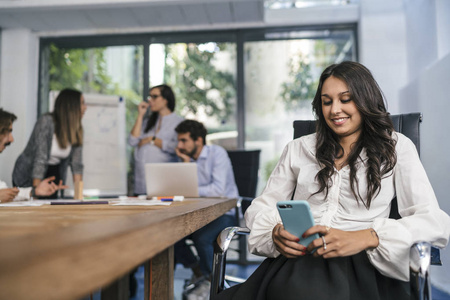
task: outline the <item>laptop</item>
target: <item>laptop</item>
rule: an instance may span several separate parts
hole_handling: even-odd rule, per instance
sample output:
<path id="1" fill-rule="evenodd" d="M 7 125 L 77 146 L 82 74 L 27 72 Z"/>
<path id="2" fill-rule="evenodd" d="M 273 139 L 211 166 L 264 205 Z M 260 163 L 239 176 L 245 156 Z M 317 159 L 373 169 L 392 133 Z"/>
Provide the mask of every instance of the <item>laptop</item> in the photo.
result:
<path id="1" fill-rule="evenodd" d="M 145 173 L 147 196 L 151 197 L 166 196 L 183 196 L 187 198 L 194 198 L 199 196 L 198 191 L 198 186 L 197 163 L 183 163 L 149 163 L 145 164 Z"/>

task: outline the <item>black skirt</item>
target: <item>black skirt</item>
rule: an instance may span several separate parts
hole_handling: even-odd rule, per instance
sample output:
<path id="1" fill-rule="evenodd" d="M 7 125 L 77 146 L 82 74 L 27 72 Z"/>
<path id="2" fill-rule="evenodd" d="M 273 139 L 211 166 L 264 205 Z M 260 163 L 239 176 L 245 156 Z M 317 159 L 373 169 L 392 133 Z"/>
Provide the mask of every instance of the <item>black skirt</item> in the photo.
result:
<path id="1" fill-rule="evenodd" d="M 352 256 L 327 259 L 308 255 L 294 259 L 288 259 L 281 255 L 275 259 L 267 258 L 244 283 L 225 290 L 218 295 L 217 299 L 249 300 L 253 299 L 260 300 L 289 300 L 293 299 L 310 300 L 390 300 L 396 300 L 411 299 L 410 283 L 384 276 L 372 266 L 368 259 L 367 255 L 364 251 Z"/>

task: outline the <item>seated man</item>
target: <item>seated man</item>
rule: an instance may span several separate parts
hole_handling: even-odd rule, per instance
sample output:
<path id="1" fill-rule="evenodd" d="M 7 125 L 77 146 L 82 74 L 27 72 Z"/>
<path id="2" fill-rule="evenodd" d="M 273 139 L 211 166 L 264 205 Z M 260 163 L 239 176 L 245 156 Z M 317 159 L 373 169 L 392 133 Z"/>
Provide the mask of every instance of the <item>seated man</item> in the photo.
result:
<path id="1" fill-rule="evenodd" d="M 206 197 L 219 197 L 238 198 L 238 190 L 235 181 L 231 162 L 225 149 L 216 145 L 205 145 L 207 131 L 202 123 L 192 120 L 185 120 L 178 125 L 175 129 L 178 135 L 178 145 L 176 151 L 177 154 L 183 162 L 197 162 L 198 171 L 199 195 Z M 212 271 L 213 257 L 213 243 L 221 231 L 228 226 L 236 226 L 237 222 L 233 208 L 226 214 L 220 217 L 187 237 L 192 240 L 197 251 L 199 259 L 193 254 L 190 247 L 186 244 L 184 239 L 175 244 L 175 261 L 181 263 L 186 267 L 190 267 L 193 271 L 196 278 L 206 278 L 204 290 L 209 294 L 209 278 Z M 199 286 L 196 290 L 202 290 Z M 189 296 L 189 299 L 194 298 Z"/>
<path id="2" fill-rule="evenodd" d="M 35 187 L 21 188 L 13 187 L 15 188 L 8 188 L 5 182 L 0 180 L 0 202 L 6 202 L 24 200 L 29 200 L 33 196 L 48 196 L 52 194 L 59 189 L 67 187 L 61 185 L 62 183 L 58 186 L 53 183 L 54 177 L 50 177 L 45 179 L 39 184 Z M 14 140 L 12 133 L 12 124 L 17 118 L 14 114 L 7 112 L 0 108 L 0 153 L 2 153 L 6 146 L 10 145 Z"/>

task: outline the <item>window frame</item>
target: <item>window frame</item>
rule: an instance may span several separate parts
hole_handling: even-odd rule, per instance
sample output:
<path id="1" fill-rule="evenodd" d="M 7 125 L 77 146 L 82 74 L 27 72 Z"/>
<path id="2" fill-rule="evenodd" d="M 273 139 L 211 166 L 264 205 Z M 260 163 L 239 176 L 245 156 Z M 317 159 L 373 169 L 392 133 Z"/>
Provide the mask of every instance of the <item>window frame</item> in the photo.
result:
<path id="1" fill-rule="evenodd" d="M 183 43 L 224 42 L 236 43 L 237 58 L 236 63 L 237 77 L 236 82 L 237 92 L 236 122 L 238 133 L 237 143 L 238 149 L 245 149 L 245 112 L 244 59 L 244 43 L 251 41 L 260 41 L 302 39 L 301 37 L 288 37 L 285 33 L 304 31 L 319 31 L 330 32 L 342 30 L 348 30 L 352 32 L 355 48 L 354 52 L 355 60 L 359 61 L 359 56 L 357 28 L 357 23 L 345 23 L 341 24 L 327 24 L 303 26 L 284 26 L 227 30 L 172 32 L 152 32 L 136 34 L 103 35 L 87 36 L 47 37 L 40 37 L 39 54 L 38 109 L 37 113 L 38 117 L 49 110 L 46 96 L 49 91 L 49 47 L 51 43 L 59 47 L 83 49 L 88 48 L 116 46 L 128 46 L 132 45 L 143 46 L 143 88 L 142 95 L 146 95 L 149 88 L 149 46 L 154 43 L 164 44 Z M 305 39 L 324 38 L 319 35 L 317 37 L 311 36 L 304 37 Z"/>

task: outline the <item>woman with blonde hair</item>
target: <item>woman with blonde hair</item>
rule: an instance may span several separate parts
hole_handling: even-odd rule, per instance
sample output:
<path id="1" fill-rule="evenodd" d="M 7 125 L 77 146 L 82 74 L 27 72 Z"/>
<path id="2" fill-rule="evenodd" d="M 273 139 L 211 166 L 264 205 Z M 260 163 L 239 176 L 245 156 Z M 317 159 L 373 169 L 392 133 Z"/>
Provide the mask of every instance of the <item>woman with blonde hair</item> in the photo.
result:
<path id="1" fill-rule="evenodd" d="M 13 173 L 13 182 L 15 186 L 37 186 L 43 179 L 54 175 L 56 182 L 65 182 L 68 166 L 70 165 L 72 170 L 74 182 L 82 179 L 83 168 L 82 159 L 83 130 L 81 120 L 86 108 L 84 98 L 81 92 L 71 89 L 64 89 L 59 94 L 56 99 L 53 112 L 45 114 L 38 119 L 31 136 L 25 149 L 16 161 Z M 48 198 L 56 198 L 56 193 Z"/>

